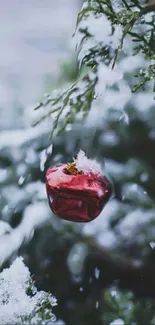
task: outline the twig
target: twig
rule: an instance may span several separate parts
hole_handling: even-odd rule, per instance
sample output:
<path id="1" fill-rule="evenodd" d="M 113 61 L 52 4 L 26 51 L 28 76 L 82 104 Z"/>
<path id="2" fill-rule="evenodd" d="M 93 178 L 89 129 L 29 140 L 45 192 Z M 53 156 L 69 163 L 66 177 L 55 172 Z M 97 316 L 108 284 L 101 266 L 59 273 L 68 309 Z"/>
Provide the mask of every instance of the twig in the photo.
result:
<path id="1" fill-rule="evenodd" d="M 115 51 L 115 54 L 112 66 L 112 70 L 113 70 L 116 62 L 119 50 L 119 49 L 118 47 Z"/>

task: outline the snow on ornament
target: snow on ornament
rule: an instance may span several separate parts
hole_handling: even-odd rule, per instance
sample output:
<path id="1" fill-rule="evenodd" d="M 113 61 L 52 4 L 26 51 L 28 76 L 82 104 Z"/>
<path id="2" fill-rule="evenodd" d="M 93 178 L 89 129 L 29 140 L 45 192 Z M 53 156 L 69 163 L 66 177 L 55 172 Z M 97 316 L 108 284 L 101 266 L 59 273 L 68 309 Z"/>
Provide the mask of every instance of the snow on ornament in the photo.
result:
<path id="1" fill-rule="evenodd" d="M 54 167 L 49 168 L 46 173 L 46 187 L 49 204 L 52 211 L 59 217 L 66 220 L 74 222 L 89 222 L 93 220 L 98 216 L 105 205 L 108 201 L 111 195 L 112 190 L 111 185 L 107 177 L 103 175 L 101 167 L 95 160 L 88 159 L 84 152 L 81 149 L 78 154 L 76 159 L 71 163 L 67 164 L 61 164 Z"/>

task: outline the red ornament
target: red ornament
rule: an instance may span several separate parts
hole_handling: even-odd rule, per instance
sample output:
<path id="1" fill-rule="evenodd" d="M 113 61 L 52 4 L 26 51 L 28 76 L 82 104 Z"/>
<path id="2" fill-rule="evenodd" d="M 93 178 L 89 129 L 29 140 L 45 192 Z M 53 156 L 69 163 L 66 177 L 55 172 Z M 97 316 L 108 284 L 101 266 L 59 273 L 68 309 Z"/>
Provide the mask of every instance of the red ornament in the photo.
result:
<path id="1" fill-rule="evenodd" d="M 50 207 L 55 214 L 59 217 L 63 219 L 75 222 L 87 222 L 91 221 L 97 217 L 100 213 L 103 208 L 108 201 L 111 195 L 111 186 L 109 180 L 99 172 L 94 171 L 85 172 L 76 168 L 76 164 L 75 162 L 68 165 L 64 164 L 49 168 L 46 174 L 46 188 Z"/>

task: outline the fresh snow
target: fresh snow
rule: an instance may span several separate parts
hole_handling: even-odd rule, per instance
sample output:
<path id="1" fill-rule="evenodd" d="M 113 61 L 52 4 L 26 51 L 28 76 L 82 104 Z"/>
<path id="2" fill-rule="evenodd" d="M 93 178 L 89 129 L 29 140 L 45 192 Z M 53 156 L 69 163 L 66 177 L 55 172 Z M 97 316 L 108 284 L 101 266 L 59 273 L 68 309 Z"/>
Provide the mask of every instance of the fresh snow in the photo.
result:
<path id="1" fill-rule="evenodd" d="M 44 128 L 40 126 L 33 128 L 29 128 L 25 130 L 14 130 L 4 131 L 0 132 L 0 147 L 1 149 L 5 147 L 16 147 L 24 145 L 26 142 L 31 141 L 38 138 L 41 135 L 45 135 L 47 132 L 48 131 Z"/>
<path id="2" fill-rule="evenodd" d="M 136 239 L 145 242 L 145 240 L 148 240 L 148 238 L 154 238 L 154 234 L 155 214 L 155 209 L 151 209 L 147 210 L 139 208 L 137 208 L 132 211 L 126 214 L 125 218 L 123 218 L 120 222 L 117 227 L 117 230 L 124 240 L 130 240 Z M 151 225 L 151 230 L 149 226 L 149 225 Z"/>
<path id="3" fill-rule="evenodd" d="M 43 150 L 40 154 L 40 170 L 43 171 L 44 171 L 45 167 L 45 164 L 47 160 L 48 156 L 52 154 L 53 145 L 51 144 L 50 146 Z"/>
<path id="4" fill-rule="evenodd" d="M 94 14 L 90 13 L 79 23 L 77 31 L 75 37 L 76 35 L 76 40 L 78 47 L 82 41 L 83 35 L 80 31 L 85 29 L 89 27 L 89 32 L 92 36 L 92 37 L 85 40 L 82 44 L 82 46 L 78 56 L 79 61 L 81 62 L 83 58 L 89 51 L 89 50 L 97 45 L 102 44 L 102 46 L 110 46 L 114 49 L 116 49 L 120 44 L 122 36 L 122 25 L 116 26 L 115 30 L 113 34 L 111 33 L 112 29 L 111 23 L 110 22 L 105 15 L 102 14 L 96 18 Z"/>
<path id="5" fill-rule="evenodd" d="M 3 229 L 4 229 L 4 225 L 6 230 L 6 231 L 3 230 L 1 237 L 0 235 L 0 265 L 1 265 L 12 256 L 13 253 L 16 253 L 21 246 L 24 241 L 28 241 L 33 237 L 34 231 L 35 229 L 40 227 L 47 223 L 50 217 L 48 207 L 46 203 L 41 202 L 37 202 L 33 204 L 28 206 L 27 206 L 24 212 L 23 218 L 21 222 L 17 227 L 13 229 L 6 224 L 8 223 L 3 224 Z"/>
<path id="6" fill-rule="evenodd" d="M 25 317 L 30 319 L 32 324 L 36 324 L 35 320 L 37 316 L 37 311 L 39 310 L 39 306 L 47 294 L 44 292 L 37 292 L 37 288 L 33 286 L 34 289 L 33 292 L 34 295 L 32 297 L 27 295 L 26 291 L 29 286 L 29 282 L 31 277 L 29 270 L 24 264 L 22 257 L 17 257 L 16 259 L 10 267 L 11 268 L 4 269 L 0 274 L 0 288 L 1 286 L 0 295 L 0 324 L 3 325 L 27 324 L 24 320 Z M 49 300 L 51 307 L 56 305 L 56 299 L 50 295 Z M 53 317 L 54 319 L 54 315 L 52 314 Z M 38 323 L 41 324 L 41 322 Z"/>
<path id="7" fill-rule="evenodd" d="M 85 174 L 89 174 L 91 172 L 98 174 L 102 174 L 102 169 L 99 163 L 95 160 L 94 160 L 87 158 L 87 157 L 84 151 L 82 150 L 80 150 L 78 154 L 76 159 L 74 159 L 74 160 L 76 164 L 76 168 L 80 171 L 82 170 Z"/>

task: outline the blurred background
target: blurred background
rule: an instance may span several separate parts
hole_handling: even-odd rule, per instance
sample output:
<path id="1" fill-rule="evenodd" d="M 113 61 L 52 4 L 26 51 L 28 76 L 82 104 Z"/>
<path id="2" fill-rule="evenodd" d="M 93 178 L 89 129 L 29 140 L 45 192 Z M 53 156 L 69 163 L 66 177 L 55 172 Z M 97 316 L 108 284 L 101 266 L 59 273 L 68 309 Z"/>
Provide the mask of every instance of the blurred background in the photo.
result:
<path id="1" fill-rule="evenodd" d="M 1 45 L 0 64 L 0 130 L 9 129 L 22 128 L 28 125 L 29 120 L 25 119 L 28 115 L 26 111 L 28 106 L 37 100 L 43 93 L 46 88 L 47 82 L 57 78 L 60 68 L 60 64 L 68 57 L 74 49 L 72 45 L 72 36 L 75 29 L 77 13 L 81 5 L 80 0 L 60 0 L 56 1 L 46 0 L 44 2 L 40 0 L 28 1 L 24 1 L 20 2 L 17 0 L 10 1 L 8 0 L 4 2 L 0 1 L 0 41 Z"/>
<path id="2" fill-rule="evenodd" d="M 76 19 L 82 0 L 37 0 L 29 1 L 8 0 L 4 2 L 0 1 L 0 42 L 1 46 L 0 57 L 0 261 L 1 269 L 10 265 L 17 255 L 22 255 L 34 278 L 38 289 L 52 292 L 58 299 L 58 305 L 54 310 L 60 325 L 138 325 L 155 324 L 155 252 L 155 157 L 154 153 L 155 143 L 155 112 L 152 90 L 149 84 L 145 90 L 131 95 L 130 87 L 133 83 L 133 76 L 139 66 L 145 64 L 142 55 L 131 56 L 131 40 L 124 41 L 124 54 L 120 55 L 119 67 L 123 73 L 124 77 L 117 86 L 109 90 L 101 104 L 105 109 L 104 117 L 99 111 L 88 122 L 87 128 L 79 126 L 69 130 L 62 136 L 54 138 L 49 150 L 50 154 L 46 157 L 45 150 L 51 128 L 48 121 L 35 128 L 30 127 L 35 115 L 33 107 L 48 92 L 67 83 L 73 82 L 77 76 L 77 68 L 74 51 L 75 47 L 72 37 L 75 29 Z M 48 206 L 45 188 L 45 173 L 48 167 L 57 163 L 71 161 L 79 148 L 88 149 L 90 157 L 96 157 L 105 169 L 114 187 L 114 195 L 97 219 L 90 223 L 84 225 L 62 221 L 54 216 Z"/>

